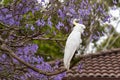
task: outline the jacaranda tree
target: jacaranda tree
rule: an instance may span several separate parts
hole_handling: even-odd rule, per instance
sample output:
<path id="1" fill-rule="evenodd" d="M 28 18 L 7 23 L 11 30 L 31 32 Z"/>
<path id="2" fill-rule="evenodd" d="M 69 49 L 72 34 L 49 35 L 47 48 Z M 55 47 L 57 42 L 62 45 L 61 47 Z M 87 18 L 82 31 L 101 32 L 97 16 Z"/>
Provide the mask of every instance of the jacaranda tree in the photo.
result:
<path id="1" fill-rule="evenodd" d="M 64 45 L 66 39 L 73 26 L 72 21 L 74 19 L 80 19 L 80 23 L 84 24 L 86 26 L 86 30 L 85 31 L 82 35 L 83 43 L 82 42 L 83 52 L 87 47 L 87 45 L 91 42 L 95 43 L 105 32 L 104 29 L 107 26 L 101 26 L 99 22 L 100 21 L 105 22 L 109 20 L 109 16 L 107 13 L 107 3 L 101 0 L 92 0 L 94 1 L 88 0 L 66 0 L 63 2 L 58 1 L 60 0 L 50 0 L 48 4 L 45 5 L 47 6 L 43 6 L 42 3 L 38 3 L 37 0 L 3 0 L 7 2 L 0 4 L 0 78 L 4 80 L 56 80 L 60 80 L 66 75 L 65 70 L 61 61 L 55 59 L 54 55 L 58 55 L 62 56 L 63 55 Z M 51 62 L 46 62 L 45 60 L 47 59 L 54 60 L 54 64 L 51 64 Z"/>

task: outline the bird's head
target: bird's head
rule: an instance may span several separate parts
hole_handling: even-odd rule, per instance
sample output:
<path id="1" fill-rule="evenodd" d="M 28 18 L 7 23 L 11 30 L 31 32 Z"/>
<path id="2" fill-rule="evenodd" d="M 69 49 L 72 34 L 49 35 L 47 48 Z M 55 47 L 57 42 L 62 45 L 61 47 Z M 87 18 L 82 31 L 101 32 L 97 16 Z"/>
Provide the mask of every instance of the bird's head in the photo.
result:
<path id="1" fill-rule="evenodd" d="M 86 25 L 84 25 L 76 22 L 80 20 L 79 19 L 75 19 L 74 18 L 73 23 L 75 25 L 74 29 L 75 28 L 80 31 L 83 32 L 86 27 L 84 26 Z"/>
<path id="2" fill-rule="evenodd" d="M 75 26 L 79 24 L 79 23 L 76 22 L 80 20 L 79 19 L 75 19 L 74 18 L 73 23 Z"/>

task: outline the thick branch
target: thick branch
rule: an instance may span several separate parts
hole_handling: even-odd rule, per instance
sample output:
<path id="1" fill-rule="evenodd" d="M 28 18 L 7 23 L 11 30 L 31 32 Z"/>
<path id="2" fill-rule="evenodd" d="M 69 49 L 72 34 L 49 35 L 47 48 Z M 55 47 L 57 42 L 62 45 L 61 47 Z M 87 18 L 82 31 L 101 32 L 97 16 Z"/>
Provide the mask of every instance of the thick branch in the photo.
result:
<path id="1" fill-rule="evenodd" d="M 26 42 L 28 42 L 32 40 L 44 40 L 57 41 L 65 41 L 67 39 L 61 39 L 53 38 L 49 38 L 37 37 L 33 38 L 35 37 L 28 37 L 21 39 L 21 41 L 20 42 L 16 44 L 17 43 L 14 43 L 19 41 L 14 41 L 16 42 L 12 43 L 11 47 L 19 47 L 23 46 Z"/>
<path id="2" fill-rule="evenodd" d="M 40 73 L 41 74 L 45 74 L 43 75 L 50 76 L 55 75 L 60 73 L 66 71 L 63 67 L 61 70 L 53 72 L 46 72 L 32 66 L 28 63 L 27 63 L 22 60 L 16 55 L 15 54 L 11 49 L 7 48 L 6 44 L 2 44 L 0 48 L 5 51 L 9 52 L 9 56 L 10 55 L 17 60 L 29 68 L 30 68 L 36 72 Z"/>

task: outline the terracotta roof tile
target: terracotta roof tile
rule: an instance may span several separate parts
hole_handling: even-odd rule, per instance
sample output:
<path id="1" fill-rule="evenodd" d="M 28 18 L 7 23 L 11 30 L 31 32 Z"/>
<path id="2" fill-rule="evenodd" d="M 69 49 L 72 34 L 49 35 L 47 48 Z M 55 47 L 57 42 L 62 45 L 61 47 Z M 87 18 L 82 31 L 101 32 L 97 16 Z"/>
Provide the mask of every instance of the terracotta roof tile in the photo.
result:
<path id="1" fill-rule="evenodd" d="M 95 54 L 90 54 L 83 57 L 82 58 L 78 64 L 70 69 L 71 70 L 67 71 L 67 74 L 65 78 L 64 79 L 64 80 L 68 80 L 75 79 L 79 77 L 79 78 L 84 77 L 106 77 L 113 78 L 111 77 L 116 78 L 120 78 L 120 47 L 119 49 L 115 49 L 114 51 L 114 49 L 109 51 L 100 52 Z M 78 69 L 78 66 L 81 65 L 81 69 Z M 67 78 L 69 77 L 70 79 Z"/>

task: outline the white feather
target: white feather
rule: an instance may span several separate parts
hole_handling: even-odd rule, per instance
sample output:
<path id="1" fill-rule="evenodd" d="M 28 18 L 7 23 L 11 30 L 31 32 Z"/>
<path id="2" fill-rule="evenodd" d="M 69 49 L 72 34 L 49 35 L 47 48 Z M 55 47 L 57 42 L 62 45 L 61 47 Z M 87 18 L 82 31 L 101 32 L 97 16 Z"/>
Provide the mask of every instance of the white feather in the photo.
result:
<path id="1" fill-rule="evenodd" d="M 81 38 L 81 34 L 84 30 L 85 26 L 81 24 L 76 23 L 76 25 L 73 30 L 68 37 L 66 43 L 64 54 L 64 65 L 67 70 L 69 70 L 71 60 L 74 55 L 75 51 L 79 49 L 80 43 L 82 42 Z"/>

